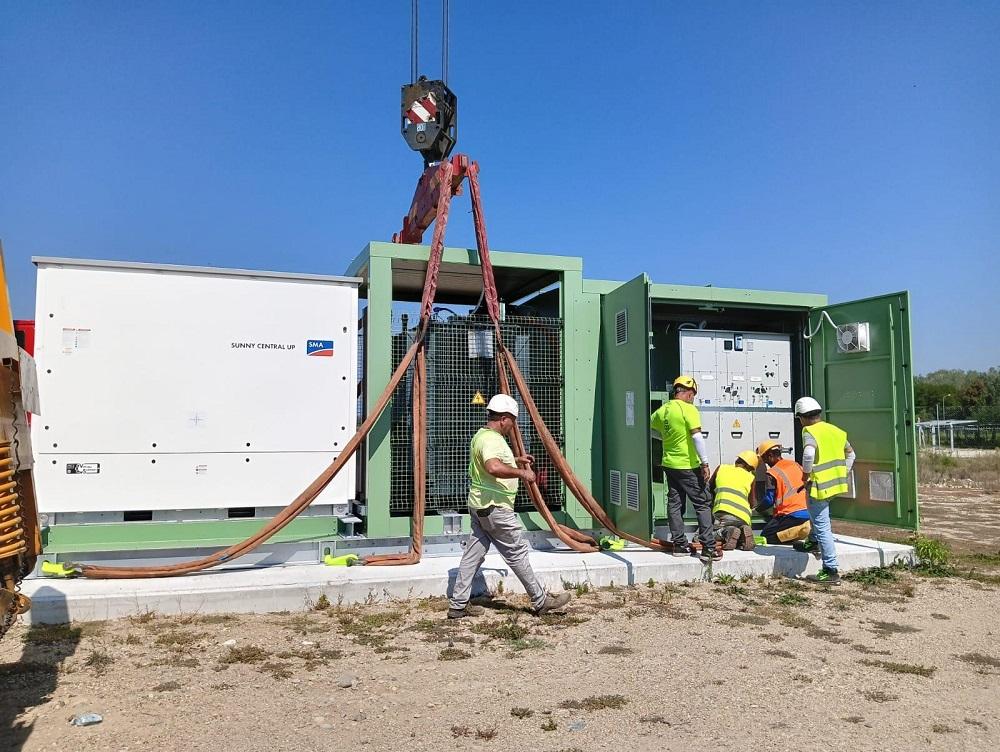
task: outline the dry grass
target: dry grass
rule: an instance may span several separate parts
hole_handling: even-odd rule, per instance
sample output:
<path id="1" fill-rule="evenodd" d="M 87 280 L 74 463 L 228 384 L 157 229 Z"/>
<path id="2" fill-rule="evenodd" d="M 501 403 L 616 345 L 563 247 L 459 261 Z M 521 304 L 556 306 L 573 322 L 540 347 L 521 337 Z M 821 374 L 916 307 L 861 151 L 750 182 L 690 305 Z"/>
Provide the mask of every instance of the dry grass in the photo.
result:
<path id="1" fill-rule="evenodd" d="M 520 719 L 524 719 L 532 717 L 534 715 L 534 711 L 529 708 L 520 707 L 516 707 L 511 709 L 511 716 Z"/>
<path id="2" fill-rule="evenodd" d="M 975 652 L 969 652 L 956 657 L 964 662 L 981 667 L 1000 668 L 1000 659 L 995 657 Z"/>
<path id="3" fill-rule="evenodd" d="M 623 696 L 618 694 L 612 695 L 597 695 L 588 697 L 581 700 L 565 700 L 560 703 L 559 707 L 564 709 L 579 710 L 585 710 L 589 712 L 606 709 L 620 709 L 628 703 L 628 699 Z"/>
<path id="4" fill-rule="evenodd" d="M 220 663 L 225 665 L 261 663 L 271 655 L 268 652 L 254 645 L 247 645 L 243 646 L 230 647 L 227 653 L 220 658 Z"/>
<path id="5" fill-rule="evenodd" d="M 632 649 L 621 645 L 609 645 L 601 647 L 598 651 L 598 654 L 607 655 L 628 655 L 634 652 Z"/>
<path id="6" fill-rule="evenodd" d="M 108 667 L 114 663 L 114 658 L 103 650 L 95 649 L 90 652 L 84 663 L 86 667 L 94 669 L 95 673 L 99 675 L 103 673 Z"/>
<path id="7" fill-rule="evenodd" d="M 921 665 L 879 660 L 863 659 L 860 661 L 863 665 L 880 668 L 890 673 L 915 675 L 927 678 L 931 678 L 936 671 L 936 667 L 929 667 Z"/>
<path id="8" fill-rule="evenodd" d="M 899 696 L 890 694 L 879 690 L 873 690 L 871 691 L 866 691 L 862 693 L 867 700 L 878 703 L 882 703 L 891 702 L 899 699 Z"/>
<path id="9" fill-rule="evenodd" d="M 920 453 L 918 465 L 918 479 L 920 483 L 942 484 L 949 483 L 958 483 L 971 481 L 974 485 L 990 493 L 1000 492 L 1000 453 L 995 452 L 988 455 L 976 457 L 954 457 L 942 452 L 925 451 Z"/>
<path id="10" fill-rule="evenodd" d="M 452 647 L 449 647 L 442 650 L 439 654 L 437 660 L 442 661 L 448 661 L 463 660 L 471 658 L 472 654 L 464 650 Z"/>

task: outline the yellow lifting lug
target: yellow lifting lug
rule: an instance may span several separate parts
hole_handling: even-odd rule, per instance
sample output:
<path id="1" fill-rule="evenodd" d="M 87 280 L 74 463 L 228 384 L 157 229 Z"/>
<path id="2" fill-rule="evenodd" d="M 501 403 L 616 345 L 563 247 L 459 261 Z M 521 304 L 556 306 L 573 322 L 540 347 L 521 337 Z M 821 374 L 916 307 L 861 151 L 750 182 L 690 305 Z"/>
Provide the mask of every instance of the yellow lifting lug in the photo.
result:
<path id="1" fill-rule="evenodd" d="M 41 572 L 43 576 L 50 577 L 66 578 L 73 577 L 81 573 L 79 564 L 70 563 L 50 562 L 46 560 L 42 562 Z"/>
<path id="2" fill-rule="evenodd" d="M 347 554 L 335 557 L 329 554 L 326 554 L 323 559 L 323 563 L 328 566 L 350 566 L 357 565 L 359 561 L 359 557 L 355 554 Z"/>

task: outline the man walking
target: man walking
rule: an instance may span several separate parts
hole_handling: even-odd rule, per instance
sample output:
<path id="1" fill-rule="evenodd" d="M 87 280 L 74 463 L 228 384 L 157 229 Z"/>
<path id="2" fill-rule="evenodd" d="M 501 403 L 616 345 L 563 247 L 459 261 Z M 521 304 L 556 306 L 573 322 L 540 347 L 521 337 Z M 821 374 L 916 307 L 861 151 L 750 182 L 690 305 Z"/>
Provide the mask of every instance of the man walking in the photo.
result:
<path id="1" fill-rule="evenodd" d="M 681 375 L 673 381 L 673 397 L 653 413 L 650 419 L 651 430 L 661 438 L 663 450 L 662 460 L 667 488 L 667 512 L 673 547 L 673 556 L 685 556 L 692 552 L 686 537 L 683 515 L 686 500 L 690 499 L 698 520 L 698 535 L 701 546 L 700 559 L 706 563 L 720 559 L 721 555 L 715 553 L 712 509 L 712 500 L 706 486 L 710 476 L 706 445 L 702 433 L 700 414 L 693 402 L 697 392 L 697 383 L 691 376 Z"/>
<path id="2" fill-rule="evenodd" d="M 531 601 L 533 612 L 538 615 L 566 606 L 571 596 L 567 591 L 556 596 L 548 595 L 539 583 L 530 565 L 529 558 L 530 547 L 522 535 L 522 528 L 513 509 L 520 479 L 530 483 L 535 481 L 531 455 L 515 458 L 505 438 L 515 429 L 518 413 L 518 403 L 509 395 L 499 394 L 492 397 L 487 406 L 487 423 L 471 440 L 469 468 L 470 488 L 468 499 L 472 530 L 463 554 L 449 604 L 448 619 L 455 619 L 482 614 L 483 607 L 469 605 L 474 578 L 491 546 L 495 545 L 498 551 L 522 584 Z"/>
<path id="3" fill-rule="evenodd" d="M 818 574 L 805 577 L 810 581 L 822 584 L 840 585 L 838 561 L 830 518 L 829 504 L 832 499 L 849 491 L 849 476 L 855 460 L 855 454 L 848 440 L 847 433 L 833 424 L 820 420 L 821 406 L 813 397 L 802 397 L 795 403 L 795 413 L 802 427 L 803 451 L 802 468 L 806 477 L 805 489 L 807 496 L 807 505 L 812 527 L 809 542 L 799 547 L 807 550 L 813 545 L 819 545 L 822 558 L 822 569 Z"/>

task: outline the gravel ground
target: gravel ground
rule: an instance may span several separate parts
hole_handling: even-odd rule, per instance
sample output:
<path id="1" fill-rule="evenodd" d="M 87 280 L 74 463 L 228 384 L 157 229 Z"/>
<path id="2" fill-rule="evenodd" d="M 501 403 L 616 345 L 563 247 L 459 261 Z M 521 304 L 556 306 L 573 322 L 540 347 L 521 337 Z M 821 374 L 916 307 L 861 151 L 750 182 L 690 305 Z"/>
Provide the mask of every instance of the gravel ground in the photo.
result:
<path id="1" fill-rule="evenodd" d="M 962 561 L 978 574 L 946 580 L 893 571 L 884 579 L 819 589 L 789 580 L 650 585 L 589 592 L 581 585 L 567 612 L 536 620 L 519 597 L 494 596 L 484 617 L 448 623 L 442 599 L 353 608 L 321 603 L 299 613 L 223 616 L 141 614 L 114 622 L 14 629 L 0 645 L 0 748 L 19 750 L 349 750 L 596 750 L 614 746 L 637 750 L 743 750 L 990 749 L 1000 743 L 1000 654 L 996 616 L 1000 602 L 1000 556 L 977 556 Z M 103 723 L 82 729 L 67 724 L 72 714 L 102 713 Z"/>

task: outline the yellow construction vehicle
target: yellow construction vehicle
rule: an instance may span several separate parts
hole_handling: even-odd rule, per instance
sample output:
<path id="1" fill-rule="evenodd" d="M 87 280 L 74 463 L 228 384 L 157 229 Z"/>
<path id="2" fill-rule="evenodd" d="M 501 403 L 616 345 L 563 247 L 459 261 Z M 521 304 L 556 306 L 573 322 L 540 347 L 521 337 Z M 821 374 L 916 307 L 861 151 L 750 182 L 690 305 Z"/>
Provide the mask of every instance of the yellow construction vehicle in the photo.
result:
<path id="1" fill-rule="evenodd" d="M 4 636 L 18 615 L 30 609 L 30 600 L 17 591 L 21 580 L 32 571 L 41 552 L 41 534 L 34 491 L 32 471 L 32 455 L 26 413 L 26 406 L 37 412 L 37 392 L 33 360 L 19 348 L 15 334 L 9 298 L 2 246 L 0 244 L 0 639 Z"/>

